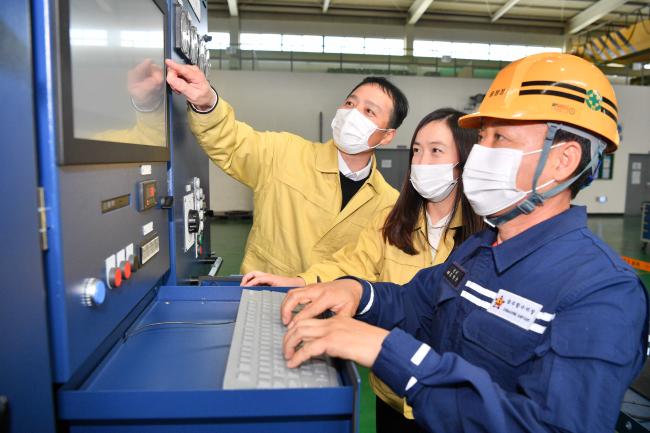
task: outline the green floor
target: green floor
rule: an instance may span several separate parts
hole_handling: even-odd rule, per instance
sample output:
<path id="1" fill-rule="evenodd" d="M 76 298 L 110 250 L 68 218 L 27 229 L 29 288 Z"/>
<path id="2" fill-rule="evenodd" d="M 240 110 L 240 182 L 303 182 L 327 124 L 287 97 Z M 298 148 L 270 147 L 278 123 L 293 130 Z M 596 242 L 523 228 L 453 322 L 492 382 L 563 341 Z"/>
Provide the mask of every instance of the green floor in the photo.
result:
<path id="1" fill-rule="evenodd" d="M 632 258 L 650 262 L 650 246 L 644 254 L 641 250 L 640 233 L 640 217 L 633 218 L 613 217 L 589 217 L 589 227 L 615 250 L 621 254 Z M 243 258 L 244 246 L 251 223 L 251 220 L 219 220 L 211 225 L 212 251 L 224 258 L 224 262 L 219 274 L 223 275 L 238 274 L 240 264 Z M 360 433 L 375 433 L 375 397 L 368 384 L 368 369 L 360 367 L 359 371 L 362 378 Z M 646 287 L 650 287 L 650 272 L 638 272 Z"/>

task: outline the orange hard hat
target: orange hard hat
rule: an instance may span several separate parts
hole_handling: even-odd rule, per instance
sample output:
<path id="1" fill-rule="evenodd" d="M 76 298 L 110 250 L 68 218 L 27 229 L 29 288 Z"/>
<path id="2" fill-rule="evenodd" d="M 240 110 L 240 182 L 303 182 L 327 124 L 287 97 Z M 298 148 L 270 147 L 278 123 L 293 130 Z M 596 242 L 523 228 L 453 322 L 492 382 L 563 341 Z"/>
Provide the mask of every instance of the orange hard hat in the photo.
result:
<path id="1" fill-rule="evenodd" d="M 619 144 L 617 100 L 612 86 L 604 74 L 593 64 L 581 58 L 569 54 L 559 53 L 541 53 L 526 57 L 511 63 L 498 73 L 485 96 L 477 112 L 462 117 L 459 121 L 460 127 L 473 128 L 480 128 L 482 118 L 491 118 L 513 120 L 551 121 L 575 126 L 602 138 L 607 144 L 606 152 L 610 153 L 616 150 Z"/>

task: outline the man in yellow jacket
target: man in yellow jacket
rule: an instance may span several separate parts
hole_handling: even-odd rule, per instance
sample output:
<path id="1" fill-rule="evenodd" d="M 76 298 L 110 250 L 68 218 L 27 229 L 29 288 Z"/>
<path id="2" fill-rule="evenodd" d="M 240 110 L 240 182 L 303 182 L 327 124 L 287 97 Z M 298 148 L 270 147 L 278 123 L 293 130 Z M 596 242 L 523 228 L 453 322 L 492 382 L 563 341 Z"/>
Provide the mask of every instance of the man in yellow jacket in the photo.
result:
<path id="1" fill-rule="evenodd" d="M 188 110 L 191 129 L 208 156 L 229 175 L 251 188 L 254 194 L 254 219 L 241 269 L 242 274 L 254 270 L 286 275 L 294 275 L 329 257 L 344 245 L 356 241 L 361 230 L 371 222 L 376 214 L 392 207 L 398 195 L 377 170 L 373 156 L 376 147 L 390 143 L 408 111 L 408 102 L 402 92 L 387 80 L 379 77 L 368 77 L 355 87 L 340 106 L 332 123 L 334 139 L 324 143 L 317 143 L 286 132 L 260 132 L 236 120 L 232 107 L 218 95 L 198 68 L 179 64 L 167 59 L 167 82 L 175 92 L 183 94 L 190 104 Z"/>

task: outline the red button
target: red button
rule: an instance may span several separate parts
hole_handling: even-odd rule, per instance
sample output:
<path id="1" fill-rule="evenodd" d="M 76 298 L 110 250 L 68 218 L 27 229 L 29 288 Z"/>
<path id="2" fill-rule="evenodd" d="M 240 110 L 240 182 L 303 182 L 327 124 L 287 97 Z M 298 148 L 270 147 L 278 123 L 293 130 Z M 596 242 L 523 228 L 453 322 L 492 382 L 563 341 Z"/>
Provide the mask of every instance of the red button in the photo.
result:
<path id="1" fill-rule="evenodd" d="M 122 283 L 122 273 L 120 269 L 118 267 L 115 271 L 113 284 L 111 284 L 115 287 L 120 287 Z"/>
<path id="2" fill-rule="evenodd" d="M 131 265 L 129 261 L 125 261 L 121 267 L 124 279 L 128 279 L 131 277 L 132 271 Z"/>

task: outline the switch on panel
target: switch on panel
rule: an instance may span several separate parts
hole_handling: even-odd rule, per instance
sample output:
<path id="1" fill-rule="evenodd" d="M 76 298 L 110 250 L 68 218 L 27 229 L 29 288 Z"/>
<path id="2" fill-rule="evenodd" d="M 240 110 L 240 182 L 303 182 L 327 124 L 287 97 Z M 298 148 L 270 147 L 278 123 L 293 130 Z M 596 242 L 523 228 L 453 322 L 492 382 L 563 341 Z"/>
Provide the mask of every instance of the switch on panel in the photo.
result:
<path id="1" fill-rule="evenodd" d="M 116 255 L 112 255 L 105 260 L 106 278 L 106 282 L 111 289 L 120 287 L 122 283 L 122 271 L 117 265 Z"/>
<path id="2" fill-rule="evenodd" d="M 127 259 L 126 250 L 122 249 L 116 255 L 118 266 L 121 272 L 122 276 L 124 280 L 128 280 L 131 276 L 132 270 L 130 262 Z"/>
<path id="3" fill-rule="evenodd" d="M 197 210 L 191 209 L 193 210 L 189 210 L 187 218 L 188 222 L 188 232 L 193 234 L 199 232 L 200 224 L 200 220 L 199 213 Z"/>
<path id="4" fill-rule="evenodd" d="M 102 280 L 95 278 L 88 278 L 84 280 L 82 291 L 82 304 L 89 307 L 97 306 L 103 304 L 106 294 L 106 286 Z"/>
<path id="5" fill-rule="evenodd" d="M 129 262 L 131 270 L 131 273 L 136 273 L 139 267 L 139 257 L 135 254 L 134 245 L 135 244 L 129 244 L 126 248 L 126 257 L 128 262 Z"/>

